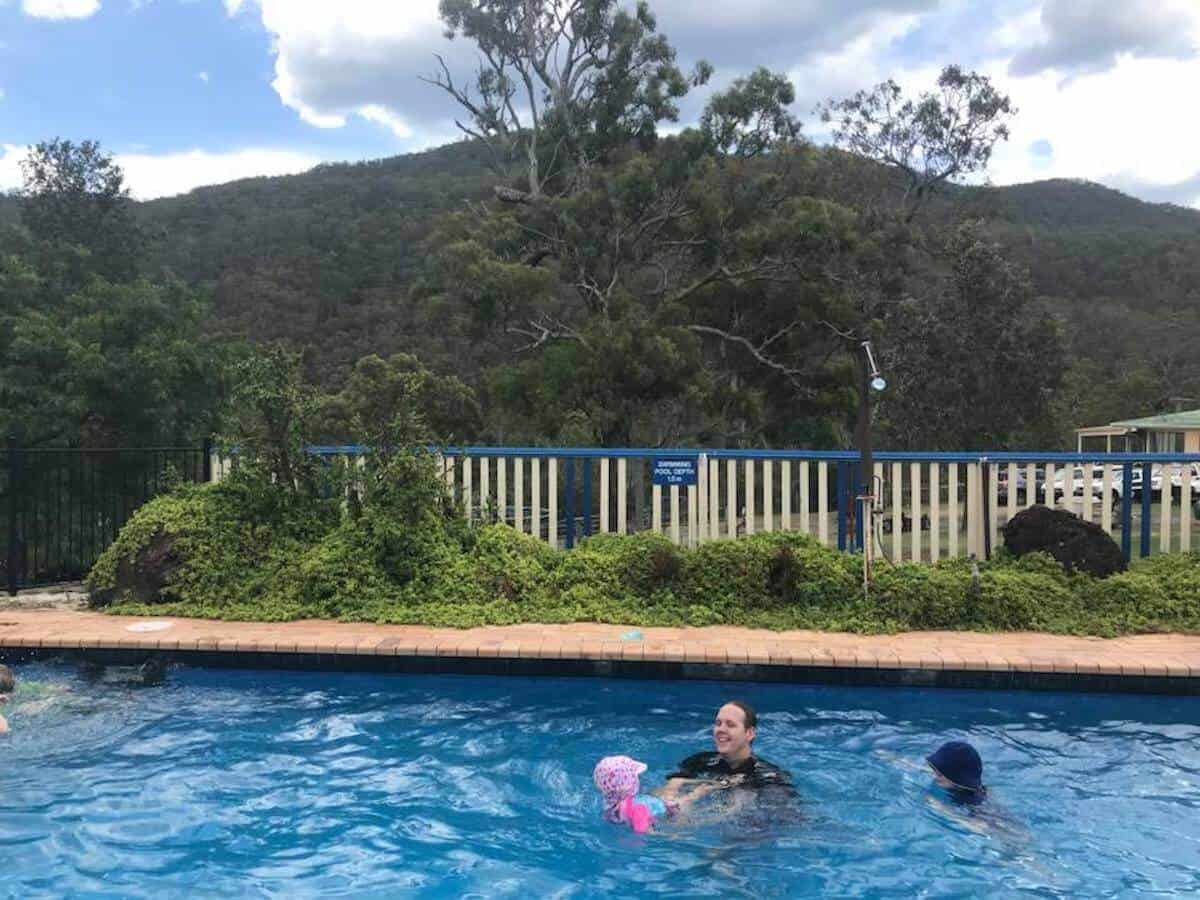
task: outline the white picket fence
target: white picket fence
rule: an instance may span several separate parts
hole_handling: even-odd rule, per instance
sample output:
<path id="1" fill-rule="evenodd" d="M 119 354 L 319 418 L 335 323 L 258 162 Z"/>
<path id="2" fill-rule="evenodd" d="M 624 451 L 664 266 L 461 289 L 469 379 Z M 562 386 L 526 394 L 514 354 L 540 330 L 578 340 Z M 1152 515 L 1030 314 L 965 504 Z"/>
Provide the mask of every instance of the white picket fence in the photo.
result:
<path id="1" fill-rule="evenodd" d="M 982 558 L 1001 544 L 1000 528 L 1022 508 L 1051 502 L 1099 525 L 1132 553 L 1191 551 L 1195 498 L 1200 495 L 1200 455 L 1090 456 L 1047 454 L 1021 459 L 975 455 L 879 453 L 874 466 L 874 528 L 858 524 L 866 490 L 855 491 L 851 483 L 855 454 L 778 451 L 680 451 L 516 448 L 471 448 L 438 456 L 444 480 L 470 519 L 498 520 L 555 546 L 570 546 L 588 534 L 653 530 L 692 548 L 705 541 L 780 530 L 813 534 L 821 543 L 855 550 L 873 532 L 875 554 L 897 561 L 927 561 L 970 555 Z M 651 484 L 653 459 L 694 459 L 695 484 Z M 1131 496 L 1128 512 L 1122 509 L 1127 464 L 1131 464 L 1133 490 L 1140 491 L 1138 477 L 1145 463 L 1153 465 L 1149 503 Z M 313 448 L 323 454 L 362 461 L 361 448 Z M 215 480 L 229 470 L 229 460 L 217 459 L 212 466 Z"/>

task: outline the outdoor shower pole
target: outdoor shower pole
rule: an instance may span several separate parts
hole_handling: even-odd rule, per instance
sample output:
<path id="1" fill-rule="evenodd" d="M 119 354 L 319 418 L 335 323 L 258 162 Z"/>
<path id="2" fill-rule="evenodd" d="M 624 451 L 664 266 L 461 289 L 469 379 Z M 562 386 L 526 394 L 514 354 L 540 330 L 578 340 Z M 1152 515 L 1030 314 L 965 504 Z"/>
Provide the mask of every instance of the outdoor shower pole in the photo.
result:
<path id="1" fill-rule="evenodd" d="M 864 527 L 863 558 L 864 591 L 870 585 L 872 578 L 874 523 L 874 494 L 875 490 L 871 426 L 872 405 L 870 380 L 873 367 L 868 343 L 864 341 L 855 357 L 858 392 L 858 409 L 856 427 L 856 442 L 860 457 L 860 469 L 866 490 L 855 499 L 861 503 L 859 514 Z"/>

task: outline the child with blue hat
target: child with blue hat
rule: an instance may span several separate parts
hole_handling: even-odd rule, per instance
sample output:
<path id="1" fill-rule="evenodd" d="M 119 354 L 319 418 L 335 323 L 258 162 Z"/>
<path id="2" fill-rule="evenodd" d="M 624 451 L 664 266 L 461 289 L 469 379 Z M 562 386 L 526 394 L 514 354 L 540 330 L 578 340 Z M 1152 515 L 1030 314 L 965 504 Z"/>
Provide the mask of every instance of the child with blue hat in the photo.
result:
<path id="1" fill-rule="evenodd" d="M 986 796 L 987 790 L 982 781 L 982 763 L 980 755 L 972 745 L 963 741 L 950 741 L 942 745 L 926 759 L 934 773 L 935 779 L 939 785 L 950 790 L 956 798 L 976 802 Z"/>

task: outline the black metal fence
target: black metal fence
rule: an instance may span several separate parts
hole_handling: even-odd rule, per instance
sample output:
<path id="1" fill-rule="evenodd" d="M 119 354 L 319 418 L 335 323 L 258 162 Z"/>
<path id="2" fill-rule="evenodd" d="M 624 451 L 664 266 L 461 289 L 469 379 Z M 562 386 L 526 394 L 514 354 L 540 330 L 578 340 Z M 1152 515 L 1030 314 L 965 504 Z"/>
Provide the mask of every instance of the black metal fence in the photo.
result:
<path id="1" fill-rule="evenodd" d="M 181 481 L 206 482 L 211 480 L 210 447 L 170 447 L 93 449 L 21 447 L 13 436 L 8 437 L 5 465 L 0 473 L 0 582 L 13 594 L 19 589 L 81 579 L 140 505 L 172 485 Z"/>

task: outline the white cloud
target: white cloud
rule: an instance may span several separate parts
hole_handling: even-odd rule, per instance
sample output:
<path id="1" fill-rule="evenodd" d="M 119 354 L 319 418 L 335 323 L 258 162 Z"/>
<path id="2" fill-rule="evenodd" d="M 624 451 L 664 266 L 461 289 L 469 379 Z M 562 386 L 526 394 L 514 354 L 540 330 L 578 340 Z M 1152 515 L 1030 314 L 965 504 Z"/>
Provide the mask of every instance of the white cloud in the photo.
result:
<path id="1" fill-rule="evenodd" d="M 222 183 L 248 177 L 294 174 L 307 171 L 322 161 L 320 157 L 301 152 L 276 149 L 244 149 L 225 153 L 216 153 L 199 150 L 159 155 L 138 154 L 116 155 L 116 161 L 124 171 L 132 194 L 139 200 L 185 193 L 199 186 Z"/>
<path id="2" fill-rule="evenodd" d="M 224 153 L 196 150 L 158 155 L 142 153 L 116 154 L 114 158 L 124 171 L 131 192 L 136 199 L 143 200 L 185 193 L 197 187 L 252 177 L 294 174 L 306 171 L 323 161 L 320 157 L 301 152 L 278 149 L 248 148 Z M 25 154 L 26 147 L 6 144 L 0 146 L 0 191 L 21 187 L 22 181 L 19 163 Z"/>
<path id="3" fill-rule="evenodd" d="M 99 0 L 22 0 L 22 9 L 25 14 L 32 17 L 57 20 L 66 19 L 80 19 L 89 17 L 98 11 L 101 5 Z"/>
<path id="4" fill-rule="evenodd" d="M 23 183 L 19 164 L 25 153 L 25 147 L 11 144 L 2 144 L 0 148 L 0 193 L 20 187 Z"/>
<path id="5" fill-rule="evenodd" d="M 1006 79 L 1004 63 L 995 64 L 993 74 L 1000 87 L 1010 93 L 1019 109 L 1010 142 L 996 151 L 991 172 L 994 182 L 1005 184 L 1050 177 L 1079 177 L 1104 182 L 1166 185 L 1188 181 L 1200 165 L 1193 150 L 1200 145 L 1200 118 L 1180 113 L 1194 105 L 1194 87 L 1200 83 L 1200 60 L 1137 59 L 1124 55 L 1110 71 L 1060 84 L 1057 74 L 1048 71 L 1026 78 Z M 1027 148 L 1040 139 L 1053 144 L 1053 157 L 1036 168 Z"/>
<path id="6" fill-rule="evenodd" d="M 806 133 L 811 137 L 819 136 L 823 126 L 813 114 L 814 107 L 827 100 L 847 97 L 862 89 L 868 89 L 890 77 L 914 94 L 933 85 L 940 68 L 934 65 L 899 68 L 887 63 L 886 50 L 892 43 L 908 34 L 920 20 L 919 15 L 885 17 L 839 49 L 819 54 L 787 73 L 797 91 L 796 113 L 803 119 Z"/>
<path id="7" fill-rule="evenodd" d="M 207 84 L 210 80 L 209 72 L 205 71 L 200 71 L 197 75 L 198 79 Z"/>
<path id="8" fill-rule="evenodd" d="M 255 0 L 264 27 L 272 36 L 276 59 L 273 86 L 285 105 L 295 110 L 305 122 L 320 128 L 340 128 L 354 115 L 380 125 L 404 140 L 414 136 L 413 119 L 431 111 L 434 90 L 418 83 L 417 76 L 430 70 L 434 63 L 432 52 L 444 43 L 438 22 L 437 0 L 409 0 L 403 3 L 355 0 L 331 3 L 326 0 Z M 225 0 L 227 10 L 234 15 L 248 5 L 241 0 Z"/>
<path id="9" fill-rule="evenodd" d="M 1200 17 L 1195 0 L 1155 0 L 1151 3 L 1122 3 L 1111 0 L 1045 0 L 1041 13 L 1041 34 L 1037 41 L 1020 49 L 1010 63 L 1010 71 L 1017 76 L 1032 75 L 1050 68 L 1066 75 L 1109 70 L 1122 56 L 1187 59 L 1197 57 L 1197 29 Z"/>

